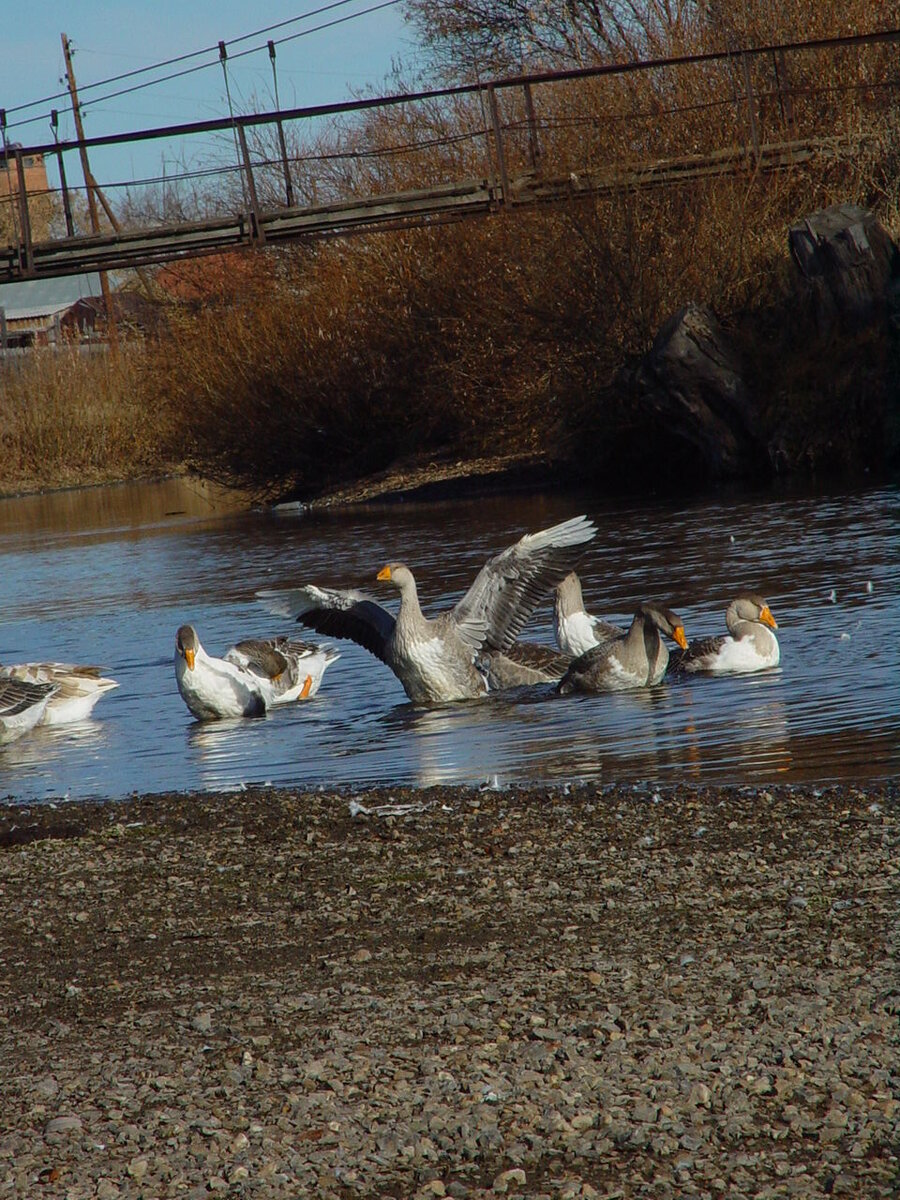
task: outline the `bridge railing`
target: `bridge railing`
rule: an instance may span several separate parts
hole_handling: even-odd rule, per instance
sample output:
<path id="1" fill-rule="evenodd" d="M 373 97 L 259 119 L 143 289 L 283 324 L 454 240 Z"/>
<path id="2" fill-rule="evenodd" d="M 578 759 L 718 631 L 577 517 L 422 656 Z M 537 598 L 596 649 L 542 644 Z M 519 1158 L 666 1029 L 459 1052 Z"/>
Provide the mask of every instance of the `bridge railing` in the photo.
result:
<path id="1" fill-rule="evenodd" d="M 615 188 L 671 183 L 729 171 L 784 168 L 818 151 L 858 147 L 861 137 L 882 133 L 896 139 L 900 29 L 877 33 L 514 76 L 433 90 L 154 128 L 85 140 L 12 147 L 0 163 L 0 281 L 154 262 L 238 245 L 460 218 L 508 205 L 529 204 Z M 89 229 L 86 186 L 74 186 L 80 150 L 88 151 L 104 211 L 104 232 Z M 55 165 L 60 184 L 37 190 L 28 186 L 26 163 L 40 159 Z M 144 165 L 127 179 L 117 178 L 123 146 Z"/>

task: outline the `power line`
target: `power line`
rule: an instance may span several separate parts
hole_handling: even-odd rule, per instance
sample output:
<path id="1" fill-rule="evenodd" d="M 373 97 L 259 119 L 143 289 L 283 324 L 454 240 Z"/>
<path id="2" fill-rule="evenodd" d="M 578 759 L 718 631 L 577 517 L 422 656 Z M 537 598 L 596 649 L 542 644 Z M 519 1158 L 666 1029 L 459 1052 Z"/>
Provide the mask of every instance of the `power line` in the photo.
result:
<path id="1" fill-rule="evenodd" d="M 81 93 L 126 80 L 210 53 L 218 53 L 218 42 L 216 45 L 191 52 L 82 86 Z M 332 0 L 332 2 L 299 15 L 226 41 L 225 46 L 237 45 L 250 39 L 345 6 L 356 0 Z M 98 97 L 93 97 L 85 103 L 96 104 L 206 69 L 216 64 L 217 60 L 204 63 Z M 400 0 L 386 0 L 382 3 L 276 40 L 276 44 L 282 44 L 400 2 Z M 31 102 L 6 108 L 8 114 L 24 111 L 68 96 L 68 92 L 64 91 Z M 48 119 L 49 112 L 7 123 L 9 129 Z M 232 58 L 240 58 L 264 48 L 263 45 L 237 52 Z M 62 112 L 73 111 L 69 105 Z"/>

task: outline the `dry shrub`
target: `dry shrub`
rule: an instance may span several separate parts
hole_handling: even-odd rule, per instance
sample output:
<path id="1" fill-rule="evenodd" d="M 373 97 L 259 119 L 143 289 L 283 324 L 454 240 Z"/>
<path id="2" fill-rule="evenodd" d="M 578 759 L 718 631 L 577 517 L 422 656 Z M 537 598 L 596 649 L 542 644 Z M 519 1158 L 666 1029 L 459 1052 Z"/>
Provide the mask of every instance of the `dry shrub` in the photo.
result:
<path id="1" fill-rule="evenodd" d="M 349 475 L 376 471 L 410 455 L 509 453 L 570 454 L 586 442 L 602 451 L 607 430 L 630 419 L 614 389 L 617 369 L 644 352 L 664 319 L 690 300 L 708 303 L 724 318 L 773 304 L 773 280 L 783 284 L 787 227 L 814 209 L 839 201 L 873 205 L 890 216 L 900 173 L 896 120 L 878 87 L 895 48 L 815 52 L 782 62 L 767 54 L 749 66 L 761 142 L 791 141 L 823 132 L 861 136 L 859 153 L 764 176 L 754 168 L 743 68 L 737 61 L 535 88 L 541 175 L 560 179 L 655 160 L 683 159 L 727 147 L 746 150 L 743 171 L 669 187 L 599 194 L 555 208 L 507 211 L 479 222 L 396 232 L 253 256 L 258 287 L 218 288 L 219 303 L 176 310 L 168 352 L 156 363 L 154 383 L 171 411 L 184 402 L 191 463 L 202 471 L 268 494 L 290 490 L 308 493 Z M 319 202 L 496 175 L 481 99 L 459 96 L 410 106 L 374 109 L 306 148 L 301 194 Z M 660 54 L 823 35 L 874 26 L 883 9 L 868 0 L 841 9 L 826 4 L 813 20 L 799 4 L 710 7 L 708 20 L 662 20 L 668 6 L 648 5 L 645 43 Z M 534 173 L 522 91 L 499 93 L 510 174 L 519 179 Z"/>
<path id="2" fill-rule="evenodd" d="M 3 492 L 114 481 L 160 471 L 171 462 L 172 423 L 160 407 L 146 399 L 144 383 L 147 351 L 131 344 L 117 354 L 101 353 L 86 355 L 75 350 L 41 350 L 0 363 L 0 444 L 3 448 L 3 466 L 0 482 Z"/>

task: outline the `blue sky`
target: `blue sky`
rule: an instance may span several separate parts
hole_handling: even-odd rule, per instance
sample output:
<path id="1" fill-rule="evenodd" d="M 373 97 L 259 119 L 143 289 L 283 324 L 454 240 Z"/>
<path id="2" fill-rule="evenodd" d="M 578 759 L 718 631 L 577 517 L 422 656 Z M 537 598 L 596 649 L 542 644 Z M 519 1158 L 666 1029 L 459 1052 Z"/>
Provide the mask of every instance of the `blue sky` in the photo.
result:
<path id="1" fill-rule="evenodd" d="M 213 59 L 213 66 L 141 91 L 104 100 L 102 94 L 148 79 L 149 75 L 93 90 L 88 85 L 159 61 L 212 46 L 323 7 L 330 0 L 267 0 L 254 4 L 232 0 L 38 0 L 28 3 L 3 0 L 0 45 L 0 106 L 8 110 L 8 139 L 29 145 L 52 139 L 47 115 L 51 106 L 60 109 L 59 137 L 64 140 L 75 136 L 71 115 L 63 113 L 65 97 L 22 111 L 18 107 L 63 91 L 65 70 L 60 35 L 65 32 L 75 48 L 74 63 L 88 137 L 228 115 L 223 74 L 214 54 L 168 67 L 164 74 Z M 400 3 L 277 45 L 278 95 L 282 108 L 336 102 L 368 89 L 377 94 L 390 90 L 387 80 L 394 62 L 400 60 L 411 74 L 421 62 L 411 29 L 403 22 Z M 235 110 L 273 107 L 273 75 L 265 41 L 289 36 L 372 6 L 380 0 L 350 0 L 328 11 L 229 48 L 228 79 Z M 92 168 L 100 183 L 158 173 L 168 151 L 162 142 L 140 151 L 112 150 L 92 154 Z M 238 60 L 231 56 L 257 44 L 263 49 Z M 41 118 L 33 123 L 19 124 L 29 117 Z"/>

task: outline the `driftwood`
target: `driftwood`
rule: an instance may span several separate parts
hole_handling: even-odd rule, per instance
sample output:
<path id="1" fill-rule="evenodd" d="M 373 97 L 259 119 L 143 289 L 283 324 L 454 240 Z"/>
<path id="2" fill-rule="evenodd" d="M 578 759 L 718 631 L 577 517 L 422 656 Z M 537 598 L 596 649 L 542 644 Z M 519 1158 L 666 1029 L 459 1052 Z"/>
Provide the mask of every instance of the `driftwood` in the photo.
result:
<path id="1" fill-rule="evenodd" d="M 883 315 L 893 281 L 900 271 L 900 252 L 890 236 L 872 213 L 852 204 L 832 207 L 812 214 L 791 228 L 789 234 L 790 251 L 799 272 L 798 286 L 801 300 L 810 307 L 819 331 L 825 334 L 836 325 L 856 329 Z"/>
<path id="2" fill-rule="evenodd" d="M 745 386 L 737 357 L 717 319 L 709 309 L 691 303 L 665 322 L 633 378 L 638 404 L 644 416 L 664 428 L 669 437 L 681 443 L 679 458 L 692 459 L 697 475 L 718 478 L 745 474 L 758 465 L 760 453 L 753 400 Z"/>

